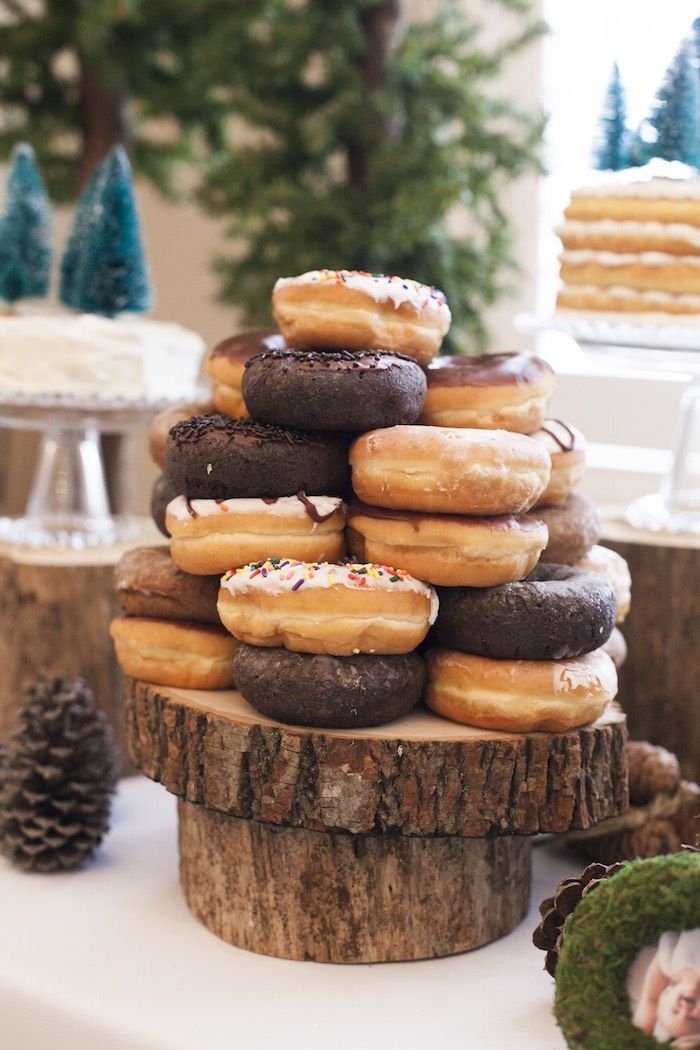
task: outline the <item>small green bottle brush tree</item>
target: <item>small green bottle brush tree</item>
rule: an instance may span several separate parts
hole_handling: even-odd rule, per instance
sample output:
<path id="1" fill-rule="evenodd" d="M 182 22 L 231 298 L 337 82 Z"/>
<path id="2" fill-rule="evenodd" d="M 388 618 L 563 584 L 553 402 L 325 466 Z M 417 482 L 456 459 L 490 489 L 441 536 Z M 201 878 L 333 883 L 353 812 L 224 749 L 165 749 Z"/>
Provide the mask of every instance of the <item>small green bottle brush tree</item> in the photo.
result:
<path id="1" fill-rule="evenodd" d="M 11 155 L 7 185 L 5 213 L 0 219 L 0 299 L 11 305 L 24 298 L 41 297 L 47 293 L 49 283 L 52 251 L 50 239 L 51 229 L 51 206 L 31 147 L 25 143 L 15 146 Z"/>
<path id="2" fill-rule="evenodd" d="M 152 307 L 152 294 L 128 157 L 123 147 L 116 145 L 94 171 L 77 205 L 72 229 L 61 261 L 60 274 L 60 299 L 65 305 L 78 311 L 110 316 L 125 312 L 144 312 Z M 14 148 L 8 180 L 6 212 L 0 219 L 0 299 L 12 305 L 24 298 L 46 295 L 49 285 L 51 255 L 50 234 L 50 206 L 31 147 L 21 144 Z"/>

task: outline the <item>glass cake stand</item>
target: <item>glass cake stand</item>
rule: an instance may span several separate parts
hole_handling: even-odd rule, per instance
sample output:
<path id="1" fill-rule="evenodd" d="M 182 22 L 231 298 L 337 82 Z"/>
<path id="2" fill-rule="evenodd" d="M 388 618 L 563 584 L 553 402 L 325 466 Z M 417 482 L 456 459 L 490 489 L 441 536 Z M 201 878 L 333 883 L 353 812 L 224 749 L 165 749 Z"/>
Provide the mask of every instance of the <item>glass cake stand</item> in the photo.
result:
<path id="1" fill-rule="evenodd" d="M 517 319 L 518 328 L 530 331 L 559 331 L 570 335 L 598 366 L 610 371 L 624 369 L 631 373 L 648 373 L 653 371 L 687 377 L 690 381 L 681 398 L 670 468 L 662 479 L 658 492 L 646 495 L 634 501 L 626 510 L 626 520 L 635 528 L 667 533 L 700 532 L 700 325 L 696 320 L 686 323 L 632 322 L 618 316 L 613 319 L 557 314 L 544 318 L 526 315 Z"/>
<path id="2" fill-rule="evenodd" d="M 38 548 L 69 548 L 80 550 L 129 541 L 139 535 L 143 520 L 137 512 L 134 479 L 136 475 L 136 439 L 158 411 L 177 403 L 172 401 L 137 401 L 122 399 L 108 401 L 60 395 L 40 396 L 7 395 L 0 391 L 0 427 L 41 432 L 40 449 L 24 513 L 20 518 L 0 517 L 0 541 Z M 110 504 L 100 437 L 106 434 L 121 435 L 114 485 L 116 512 Z"/>

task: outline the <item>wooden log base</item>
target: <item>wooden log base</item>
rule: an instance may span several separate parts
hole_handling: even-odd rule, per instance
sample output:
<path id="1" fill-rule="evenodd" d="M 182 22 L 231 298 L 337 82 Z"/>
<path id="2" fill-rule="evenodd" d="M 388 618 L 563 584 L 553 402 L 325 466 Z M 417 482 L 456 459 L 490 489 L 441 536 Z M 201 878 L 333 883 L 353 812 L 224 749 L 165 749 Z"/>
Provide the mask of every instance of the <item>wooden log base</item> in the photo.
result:
<path id="1" fill-rule="evenodd" d="M 119 610 L 114 591 L 113 570 L 123 548 L 101 548 L 85 552 L 42 550 L 2 545 L 0 551 L 0 741 L 7 741 L 14 726 L 26 686 L 40 674 L 84 677 L 112 727 L 123 775 L 134 771 L 129 765 L 123 744 L 123 681 L 108 631 L 109 623 Z"/>
<path id="2" fill-rule="evenodd" d="M 146 685 L 132 680 L 127 682 L 126 737 L 134 762 L 144 773 L 181 798 L 235 817 L 313 830 L 360 834 L 377 832 L 482 838 L 495 834 L 532 834 L 585 828 L 624 811 L 628 805 L 624 714 L 613 708 L 594 725 L 559 734 L 547 733 L 514 734 L 479 730 L 453 723 L 421 708 L 388 725 L 364 730 L 325 730 L 282 725 L 256 713 L 236 691 L 205 692 Z"/>
<path id="3" fill-rule="evenodd" d="M 182 889 L 191 911 L 214 933 L 230 944 L 259 953 L 288 959 L 343 963 L 361 963 L 425 959 L 468 951 L 508 934 L 522 919 L 528 910 L 531 842 L 528 838 L 504 837 L 481 840 L 441 836 L 429 838 L 384 834 L 364 835 L 330 834 L 239 819 L 180 799 L 178 806 Z"/>
<path id="4" fill-rule="evenodd" d="M 677 755 L 685 779 L 700 782 L 700 720 L 697 716 L 700 684 L 700 539 L 697 535 L 667 536 L 635 532 L 630 527 L 607 522 L 602 543 L 614 549 L 627 560 L 632 576 L 632 602 L 630 612 L 621 628 L 628 645 L 628 657 L 621 671 L 619 700 L 628 716 L 632 739 L 646 740 L 665 747 Z"/>

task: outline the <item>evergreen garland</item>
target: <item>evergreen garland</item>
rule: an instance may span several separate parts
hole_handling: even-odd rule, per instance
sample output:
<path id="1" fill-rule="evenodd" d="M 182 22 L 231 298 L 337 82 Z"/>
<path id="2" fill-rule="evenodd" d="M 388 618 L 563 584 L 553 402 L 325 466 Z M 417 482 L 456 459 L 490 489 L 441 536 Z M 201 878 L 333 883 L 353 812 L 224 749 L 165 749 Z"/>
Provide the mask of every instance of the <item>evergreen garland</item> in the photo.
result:
<path id="1" fill-rule="evenodd" d="M 302 5 L 280 0 L 239 0 L 218 23 L 215 44 L 206 57 L 213 76 L 229 83 L 233 109 L 255 133 L 246 145 L 239 131 L 212 164 L 199 196 L 207 210 L 230 219 L 228 231 L 236 249 L 218 264 L 224 280 L 222 298 L 242 308 L 248 324 L 268 323 L 270 291 L 276 278 L 326 266 L 405 274 L 446 292 L 462 349 L 483 347 L 485 336 L 481 314 L 505 289 L 504 271 L 512 267 L 511 231 L 500 200 L 507 181 L 537 167 L 543 120 L 485 89 L 507 60 L 543 31 L 529 16 L 529 0 L 499 0 L 501 6 L 522 16 L 523 28 L 508 42 L 489 52 L 478 41 L 478 24 L 456 0 L 443 0 L 431 17 L 417 25 L 402 25 L 400 0 L 310 0 Z M 461 207 L 467 216 L 469 235 L 453 233 L 452 218 Z"/>
<path id="2" fill-rule="evenodd" d="M 51 261 L 51 207 L 31 147 L 23 143 L 16 146 L 12 153 L 8 178 L 6 210 L 0 222 L 0 298 L 11 304 L 23 298 L 44 296 L 48 290 Z"/>
<path id="3" fill-rule="evenodd" d="M 598 138 L 594 147 L 593 158 L 593 167 L 599 170 L 620 170 L 628 166 L 628 134 L 626 126 L 626 103 L 624 87 L 620 75 L 618 64 L 614 62 L 610 80 L 607 89 L 599 124 Z"/>
<path id="4" fill-rule="evenodd" d="M 217 22 L 223 13 L 220 0 L 90 0 L 44 0 L 40 6 L 23 0 L 0 0 L 0 104 L 4 110 L 0 134 L 0 156 L 5 156 L 19 137 L 28 140 L 38 153 L 52 199 L 63 202 L 74 198 L 82 172 L 82 183 L 115 143 L 127 143 L 137 171 L 166 192 L 172 191 L 179 162 L 199 156 L 203 148 L 218 148 L 221 143 L 220 127 L 226 108 L 201 54 L 205 35 L 216 35 Z"/>

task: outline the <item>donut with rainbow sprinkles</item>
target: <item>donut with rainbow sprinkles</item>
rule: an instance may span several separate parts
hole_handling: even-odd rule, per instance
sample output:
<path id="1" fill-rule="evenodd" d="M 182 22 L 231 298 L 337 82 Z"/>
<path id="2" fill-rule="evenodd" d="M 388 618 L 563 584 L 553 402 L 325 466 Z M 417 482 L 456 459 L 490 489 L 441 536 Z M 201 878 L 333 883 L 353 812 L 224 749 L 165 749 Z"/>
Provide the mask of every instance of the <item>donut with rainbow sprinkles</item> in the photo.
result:
<path id="1" fill-rule="evenodd" d="M 272 295 L 273 312 L 280 330 L 289 345 L 297 349 L 340 349 L 351 350 L 382 349 L 404 353 L 426 366 L 436 355 L 451 324 L 451 315 L 445 295 L 439 290 L 411 279 L 361 271 L 321 269 L 277 280 Z"/>

